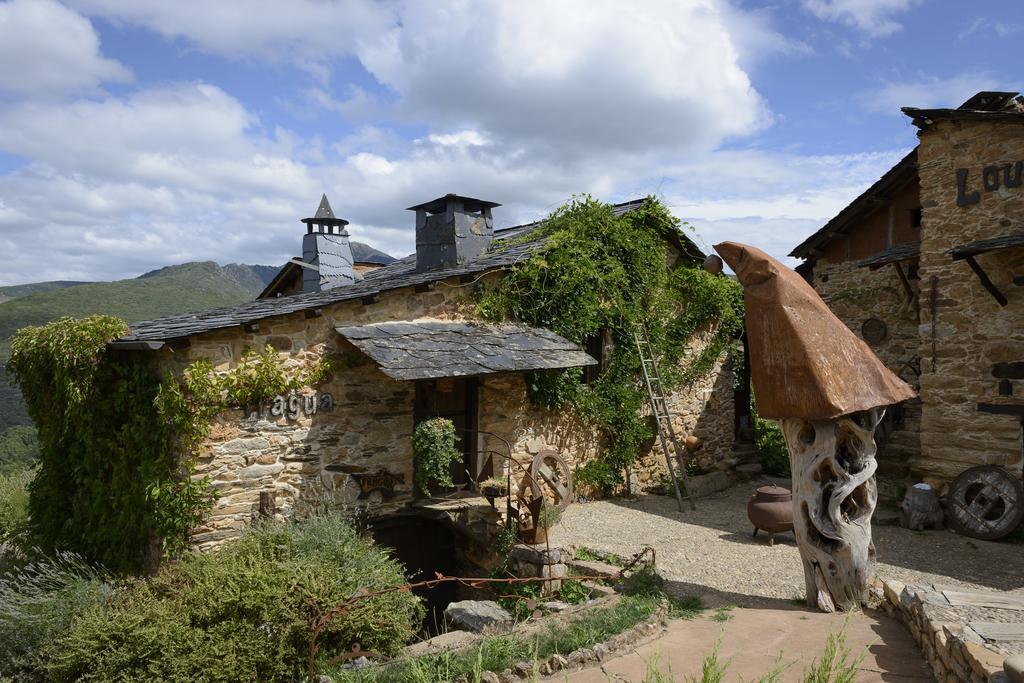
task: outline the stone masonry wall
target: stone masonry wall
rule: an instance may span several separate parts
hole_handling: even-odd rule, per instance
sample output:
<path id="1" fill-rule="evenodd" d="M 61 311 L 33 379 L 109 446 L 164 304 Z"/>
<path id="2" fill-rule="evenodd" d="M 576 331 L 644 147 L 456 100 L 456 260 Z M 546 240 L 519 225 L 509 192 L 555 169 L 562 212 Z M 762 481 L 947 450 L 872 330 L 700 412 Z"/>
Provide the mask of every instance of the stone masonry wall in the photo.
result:
<path id="1" fill-rule="evenodd" d="M 322 503 L 366 506 L 377 514 L 396 510 L 413 499 L 413 457 L 410 439 L 413 430 L 415 383 L 392 380 L 368 360 L 337 370 L 323 384 L 299 391 L 300 399 L 331 393 L 334 403 L 333 410 L 291 416 L 230 411 L 218 415 L 200 452 L 195 477 L 209 477 L 218 494 L 211 516 L 193 532 L 193 544 L 199 549 L 208 549 L 238 534 L 260 513 L 261 497 L 271 498 L 275 515 L 286 516 L 305 505 Z M 469 309 L 466 287 L 452 279 L 423 294 L 408 289 L 381 295 L 377 303 L 345 302 L 324 308 L 321 317 L 308 318 L 302 313 L 262 320 L 252 333 L 237 327 L 193 337 L 188 346 L 169 345 L 159 352 L 162 369 L 179 372 L 198 358 L 210 359 L 216 371 L 225 372 L 237 366 L 246 348 L 276 347 L 289 372 L 314 366 L 322 357 L 362 357 L 334 331 L 335 326 L 423 318 L 463 318 Z M 594 456 L 600 447 L 595 431 L 566 412 L 547 412 L 529 404 L 522 374 L 481 377 L 479 399 L 479 427 L 510 440 L 515 458 L 528 462 L 541 448 L 555 448 L 574 465 Z M 694 432 L 706 442 L 700 456 L 711 464 L 724 463 L 731 456 L 733 425 L 731 376 L 721 363 L 690 390 L 669 400 L 678 413 L 680 434 Z M 380 474 L 395 480 L 394 494 L 388 497 L 379 489 L 360 499 L 359 476 Z M 656 482 L 664 461 L 654 452 L 642 460 L 633 476 L 646 485 Z M 482 439 L 478 446 L 501 451 L 497 439 Z"/>
<path id="2" fill-rule="evenodd" d="M 969 466 L 988 463 L 1002 465 L 1021 472 L 1021 427 L 1017 417 L 979 413 L 977 403 L 1022 403 L 1024 381 L 1014 381 L 1012 397 L 1000 397 L 992 370 L 995 363 L 1024 361 L 1024 289 L 1012 283 L 1015 276 L 1024 275 L 1024 249 L 1014 248 L 982 254 L 976 260 L 1010 302 L 1004 308 L 984 289 L 965 261 L 953 261 L 946 251 L 962 243 L 1019 232 L 1024 221 L 1024 186 L 987 192 L 980 187 L 983 166 L 1011 164 L 1024 158 L 1024 126 L 1008 123 L 963 120 L 937 122 L 920 135 L 919 162 L 923 218 L 920 270 L 921 294 L 920 355 L 922 359 L 921 395 L 923 401 L 921 455 L 911 466 L 932 484 L 943 485 Z M 956 168 L 968 168 L 967 191 L 980 190 L 980 202 L 965 207 L 957 206 Z"/>
<path id="3" fill-rule="evenodd" d="M 592 428 L 562 412 L 555 413 L 535 407 L 529 401 L 523 375 L 502 375 L 483 378 L 480 387 L 480 429 L 498 434 L 511 442 L 513 458 L 526 466 L 540 450 L 552 449 L 565 456 L 571 467 L 581 464 L 598 453 L 601 445 Z M 672 392 L 667 399 L 679 439 L 692 434 L 702 439 L 704 445 L 695 456 L 700 468 L 706 470 L 727 469 L 733 466 L 734 418 L 732 376 L 724 355 L 709 372 L 684 390 Z M 630 470 L 631 483 L 635 491 L 646 489 L 656 484 L 667 471 L 662 450 L 655 440 Z M 505 447 L 498 438 L 484 437 L 484 448 L 504 453 Z M 705 345 L 704 339 L 696 344 L 692 352 L 697 353 Z"/>
<path id="4" fill-rule="evenodd" d="M 815 264 L 813 286 L 833 312 L 859 337 L 863 338 L 862 325 L 868 318 L 878 318 L 887 324 L 887 336 L 880 343 L 868 344 L 887 367 L 917 389 L 918 377 L 914 368 L 919 367 L 919 303 L 907 305 L 907 297 L 894 266 L 888 265 L 873 271 L 849 261 L 835 263 L 820 258 Z M 878 452 L 880 491 L 885 497 L 896 498 L 907 475 L 906 464 L 920 457 L 920 433 L 921 403 L 917 399 L 905 402 L 899 409 L 903 415 L 901 423 L 881 443 Z M 919 290 L 919 280 L 913 279 L 908 281 L 916 294 Z"/>

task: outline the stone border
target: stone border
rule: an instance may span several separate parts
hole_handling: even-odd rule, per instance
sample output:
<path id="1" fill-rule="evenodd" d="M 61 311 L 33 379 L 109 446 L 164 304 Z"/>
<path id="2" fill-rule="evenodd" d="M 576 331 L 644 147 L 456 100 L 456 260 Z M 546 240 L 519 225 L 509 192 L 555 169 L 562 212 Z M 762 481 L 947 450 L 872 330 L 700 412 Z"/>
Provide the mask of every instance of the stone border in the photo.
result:
<path id="1" fill-rule="evenodd" d="M 611 657 L 633 651 L 637 645 L 652 640 L 663 631 L 666 625 L 669 605 L 667 599 L 662 599 L 654 613 L 646 619 L 598 644 L 576 650 L 566 655 L 555 654 L 543 661 L 532 662 L 524 661 L 516 662 L 512 667 L 501 672 L 484 672 L 480 678 L 480 683 L 512 683 L 523 680 L 533 680 L 537 677 L 544 678 L 565 672 L 581 670 L 593 664 L 600 663 Z"/>
<path id="2" fill-rule="evenodd" d="M 883 608 L 887 614 L 900 620 L 920 646 L 939 683 L 1010 683 L 1003 666 L 1004 656 L 986 647 L 984 639 L 960 619 L 941 592 L 907 585 L 895 580 L 882 580 Z"/>

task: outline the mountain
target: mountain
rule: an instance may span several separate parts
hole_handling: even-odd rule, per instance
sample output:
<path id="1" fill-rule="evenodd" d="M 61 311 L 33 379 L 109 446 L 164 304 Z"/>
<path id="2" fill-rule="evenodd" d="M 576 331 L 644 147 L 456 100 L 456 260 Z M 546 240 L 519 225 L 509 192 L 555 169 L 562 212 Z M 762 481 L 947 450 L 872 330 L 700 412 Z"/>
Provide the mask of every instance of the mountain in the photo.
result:
<path id="1" fill-rule="evenodd" d="M 88 282 L 76 281 L 49 281 L 19 285 L 0 287 L 0 303 L 26 295 L 85 284 L 89 284 Z"/>
<path id="2" fill-rule="evenodd" d="M 137 278 L 80 285 L 25 295 L 0 304 L 0 360 L 6 358 L 9 338 L 16 330 L 27 325 L 40 325 L 62 316 L 80 317 L 99 313 L 119 316 L 130 322 L 219 306 L 225 306 L 253 299 L 265 285 L 265 273 L 276 272 L 276 268 L 265 266 L 254 267 L 234 264 L 222 267 L 212 262 L 194 262 L 164 268 L 147 273 Z"/>
<path id="3" fill-rule="evenodd" d="M 396 258 L 388 254 L 363 243 L 362 242 L 350 242 L 354 261 L 359 262 L 387 265 L 396 261 Z"/>

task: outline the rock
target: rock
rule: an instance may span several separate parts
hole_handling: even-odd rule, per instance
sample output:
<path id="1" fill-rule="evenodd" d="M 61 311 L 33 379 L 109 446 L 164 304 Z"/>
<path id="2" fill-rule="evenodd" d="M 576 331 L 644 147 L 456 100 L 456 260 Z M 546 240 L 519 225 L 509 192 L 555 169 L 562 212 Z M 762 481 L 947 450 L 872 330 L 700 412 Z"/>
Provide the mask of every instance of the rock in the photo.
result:
<path id="1" fill-rule="evenodd" d="M 479 677 L 479 683 L 501 683 L 501 677 L 497 674 L 493 672 L 489 671 L 482 671 Z"/>
<path id="2" fill-rule="evenodd" d="M 598 561 L 578 560 L 574 559 L 569 562 L 569 566 L 576 571 L 578 575 L 607 577 L 617 574 L 620 570 L 620 568 L 604 562 Z"/>
<path id="3" fill-rule="evenodd" d="M 543 544 L 539 545 L 517 544 L 511 550 L 511 557 L 531 564 L 541 565 L 560 564 L 568 554 L 565 550 L 557 547 L 553 547 L 549 549 Z"/>
<path id="4" fill-rule="evenodd" d="M 1008 679 L 1011 683 L 1024 683 L 1024 655 L 1018 654 L 1006 658 L 1003 663 L 1003 669 Z"/>
<path id="5" fill-rule="evenodd" d="M 553 673 L 567 668 L 569 663 L 566 658 L 558 654 L 553 654 L 547 661 L 548 666 Z"/>
<path id="6" fill-rule="evenodd" d="M 507 631 L 513 626 L 513 617 L 494 601 L 465 600 L 452 603 L 445 609 L 445 616 L 450 622 L 463 629 L 476 633 L 489 633 Z"/>
<path id="7" fill-rule="evenodd" d="M 976 675 L 987 682 L 991 676 L 1002 671 L 1004 667 L 1003 657 L 994 651 L 982 645 L 970 642 L 965 642 L 964 645 L 966 652 L 969 665 Z"/>
<path id="8" fill-rule="evenodd" d="M 731 479 L 727 473 L 720 471 L 716 471 L 705 475 L 700 475 L 689 478 L 689 483 L 688 490 L 691 496 L 700 497 L 708 495 L 727 489 L 731 484 Z"/>
<path id="9" fill-rule="evenodd" d="M 521 661 L 514 664 L 512 668 L 513 673 L 521 678 L 529 679 L 533 677 L 533 668 L 532 664 L 524 661 Z"/>
<path id="10" fill-rule="evenodd" d="M 265 465 L 253 464 L 238 471 L 237 475 L 240 479 L 247 480 L 259 479 L 264 477 L 273 476 L 283 471 L 286 467 L 280 464 L 274 465 Z"/>
<path id="11" fill-rule="evenodd" d="M 450 630 L 430 639 L 412 644 L 403 649 L 403 654 L 408 657 L 415 657 L 433 654 L 437 654 L 441 652 L 463 648 L 479 640 L 479 636 L 463 630 Z"/>
<path id="12" fill-rule="evenodd" d="M 598 661 L 603 661 L 610 653 L 609 649 L 605 644 L 599 643 L 594 645 L 592 649 L 597 660 Z"/>
<path id="13" fill-rule="evenodd" d="M 562 601 L 550 601 L 541 604 L 541 608 L 545 609 L 545 610 L 558 613 L 572 609 L 572 605 Z"/>

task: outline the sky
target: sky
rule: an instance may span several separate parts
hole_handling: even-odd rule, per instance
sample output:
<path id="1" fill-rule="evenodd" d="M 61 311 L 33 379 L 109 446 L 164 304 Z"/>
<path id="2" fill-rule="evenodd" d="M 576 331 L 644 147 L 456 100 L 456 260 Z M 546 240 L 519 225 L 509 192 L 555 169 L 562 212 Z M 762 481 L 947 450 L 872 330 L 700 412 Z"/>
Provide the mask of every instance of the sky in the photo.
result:
<path id="1" fill-rule="evenodd" d="M 957 0 L 518 0 L 512 1 L 278 0 L 9 0 L 0 2 L 0 263 L 0 285 L 50 280 L 104 280 L 131 277 L 161 266 L 195 260 L 277 265 L 299 253 L 303 217 L 312 215 L 323 192 L 354 238 L 398 256 L 414 251 L 414 215 L 403 208 L 452 192 L 502 203 L 494 212 L 497 228 L 539 219 L 578 193 L 613 202 L 654 194 L 691 226 L 702 249 L 724 239 L 752 243 L 780 258 L 844 207 L 916 144 L 915 131 L 899 107 L 957 106 L 979 89 L 1021 90 L 1018 46 L 1024 37 L 1024 2 L 968 3 Z"/>

